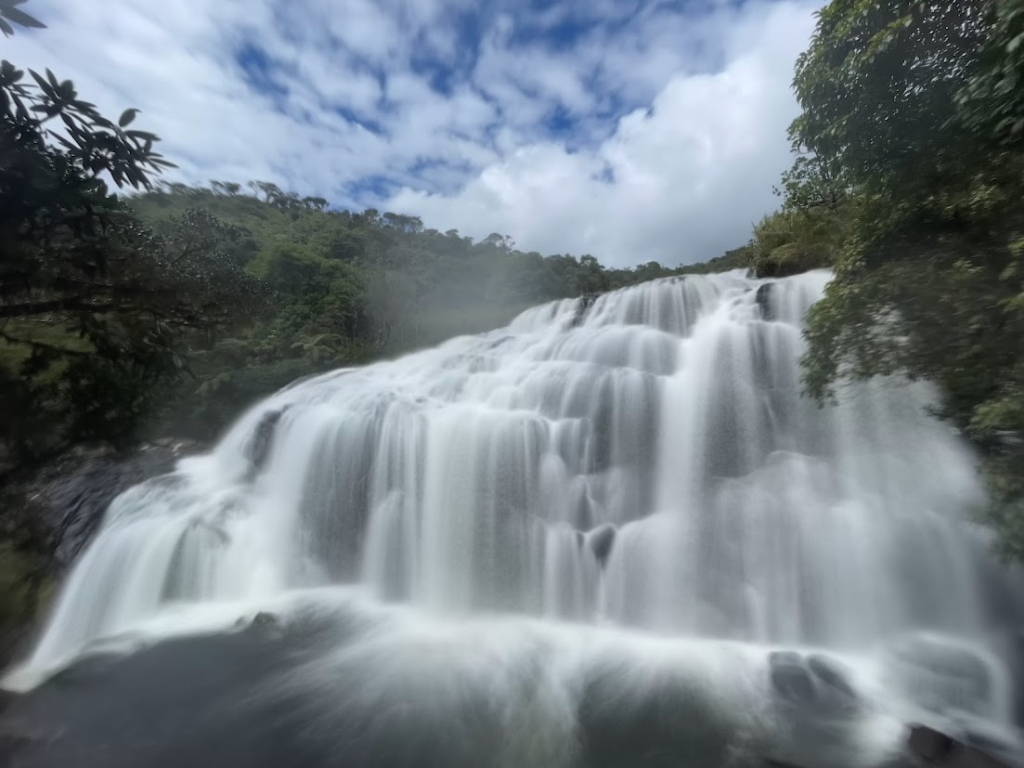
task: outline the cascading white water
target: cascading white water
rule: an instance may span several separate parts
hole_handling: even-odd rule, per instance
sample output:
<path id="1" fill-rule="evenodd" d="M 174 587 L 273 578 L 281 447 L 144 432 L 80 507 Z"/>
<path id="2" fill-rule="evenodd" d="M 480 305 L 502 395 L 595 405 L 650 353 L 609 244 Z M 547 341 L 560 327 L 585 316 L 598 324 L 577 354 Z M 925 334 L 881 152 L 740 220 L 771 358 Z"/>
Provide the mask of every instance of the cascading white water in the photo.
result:
<path id="1" fill-rule="evenodd" d="M 843 387 L 838 405 L 822 408 L 799 393 L 802 320 L 830 277 L 823 271 L 769 282 L 734 273 L 657 281 L 588 300 L 559 301 L 526 312 L 506 328 L 398 359 L 302 381 L 247 413 L 211 455 L 184 461 L 176 474 L 134 488 L 113 503 L 101 532 L 73 570 L 45 633 L 20 674 L 53 670 L 97 639 L 123 633 L 188 605 L 264 601 L 328 584 L 357 584 L 375 601 L 408 603 L 446 621 L 497 613 L 556 619 L 585 631 L 594 623 L 663 636 L 739 641 L 760 646 L 821 647 L 855 659 L 910 631 L 977 649 L 985 664 L 984 638 L 1005 618 L 988 609 L 991 580 L 1009 578 L 989 562 L 984 534 L 965 522 L 966 512 L 982 498 L 971 456 L 950 429 L 928 416 L 929 387 L 882 380 Z M 981 713 L 992 719 L 1008 719 L 1002 700 Z"/>

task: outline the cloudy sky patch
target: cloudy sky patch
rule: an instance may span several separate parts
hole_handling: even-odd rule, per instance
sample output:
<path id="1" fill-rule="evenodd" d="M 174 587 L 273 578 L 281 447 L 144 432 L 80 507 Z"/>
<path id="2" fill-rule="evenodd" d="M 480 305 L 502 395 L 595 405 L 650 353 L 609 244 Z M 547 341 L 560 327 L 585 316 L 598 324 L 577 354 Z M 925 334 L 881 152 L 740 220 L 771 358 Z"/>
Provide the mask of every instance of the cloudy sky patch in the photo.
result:
<path id="1" fill-rule="evenodd" d="M 778 204 L 770 190 L 790 161 L 785 130 L 798 111 L 790 89 L 794 60 L 809 40 L 816 3 L 799 0 L 694 0 L 675 2 L 656 0 L 222 0 L 113 0 L 103 3 L 33 0 L 28 10 L 50 26 L 2 41 L 4 59 L 73 79 L 81 95 L 115 117 L 128 105 L 142 109 L 138 124 L 163 136 L 163 153 L 180 166 L 174 177 L 191 182 L 269 180 L 300 193 L 326 197 L 337 207 L 391 210 L 422 216 L 428 226 L 482 238 L 493 231 L 512 236 L 521 249 L 593 255 L 619 266 L 657 260 L 669 265 L 704 260 L 747 240 L 751 224 Z"/>

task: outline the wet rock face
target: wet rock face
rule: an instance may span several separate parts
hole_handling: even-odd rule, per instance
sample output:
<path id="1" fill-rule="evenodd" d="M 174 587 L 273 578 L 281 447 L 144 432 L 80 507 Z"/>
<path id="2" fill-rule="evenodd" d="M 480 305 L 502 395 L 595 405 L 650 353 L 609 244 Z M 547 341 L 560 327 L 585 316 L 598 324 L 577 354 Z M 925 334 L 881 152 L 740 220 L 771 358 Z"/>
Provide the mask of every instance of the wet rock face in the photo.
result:
<path id="1" fill-rule="evenodd" d="M 246 452 L 250 463 L 249 480 L 253 478 L 264 469 L 271 453 L 278 425 L 282 417 L 288 410 L 287 406 L 277 411 L 272 411 L 265 414 L 257 426 L 255 432 Z"/>
<path id="2" fill-rule="evenodd" d="M 57 458 L 30 474 L 13 480 L 0 501 L 4 508 L 29 517 L 47 532 L 52 554 L 51 570 L 60 572 L 68 568 L 96 531 L 108 506 L 114 498 L 129 488 L 148 479 L 172 471 L 178 460 L 201 449 L 200 445 L 193 441 L 166 439 L 142 446 L 139 450 L 127 455 L 100 448 L 78 449 Z"/>
<path id="3" fill-rule="evenodd" d="M 199 445 L 193 442 L 169 440 L 147 446 L 127 457 L 109 456 L 86 462 L 76 471 L 42 488 L 41 495 L 55 525 L 56 538 L 55 557 L 57 566 L 62 569 L 68 567 L 89 541 L 99 525 L 108 506 L 122 492 L 146 480 L 172 471 L 179 458 L 198 451 Z"/>

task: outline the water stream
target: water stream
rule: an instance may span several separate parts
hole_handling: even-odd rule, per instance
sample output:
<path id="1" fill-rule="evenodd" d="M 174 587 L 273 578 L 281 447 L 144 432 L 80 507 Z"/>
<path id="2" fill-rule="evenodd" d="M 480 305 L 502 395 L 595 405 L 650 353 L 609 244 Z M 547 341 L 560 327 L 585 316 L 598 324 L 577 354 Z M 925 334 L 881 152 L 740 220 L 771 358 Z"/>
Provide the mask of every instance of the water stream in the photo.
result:
<path id="1" fill-rule="evenodd" d="M 359 618 L 360 631 L 287 679 L 312 697 L 311 718 L 348 718 L 389 701 L 426 702 L 454 719 L 500 700 L 497 731 L 532 733 L 530 740 L 504 739 L 496 765 L 601 763 L 580 732 L 614 733 L 618 723 L 670 716 L 645 709 L 655 699 L 671 714 L 669 747 L 655 725 L 648 739 L 681 759 L 667 764 L 708 764 L 710 739 L 727 751 L 745 743 L 787 755 L 808 739 L 818 763 L 878 764 L 890 758 L 909 719 L 995 730 L 1004 744 L 1014 744 L 1012 689 L 1004 642 L 1022 621 L 1021 578 L 993 561 L 987 534 L 968 520 L 982 498 L 974 458 L 952 430 L 929 416 L 929 386 L 884 379 L 841 387 L 838 404 L 822 408 L 799 393 L 802 319 L 829 279 L 825 271 L 763 282 L 738 272 L 655 281 L 588 300 L 559 301 L 527 311 L 503 329 L 397 359 L 303 381 L 261 403 L 238 422 L 211 454 L 183 461 L 176 473 L 135 487 L 113 502 L 100 533 L 79 561 L 34 652 L 5 682 L 29 687 L 100 642 L 146 632 L 157 638 L 236 620 L 239 613 L 270 605 L 282 615 L 309 605 Z M 821 720 L 844 723 L 836 754 L 821 762 L 828 739 L 778 737 L 779 717 L 798 730 Z M 362 681 L 358 708 L 324 681 Z M 633 730 L 601 747 L 602 756 L 638 738 Z"/>

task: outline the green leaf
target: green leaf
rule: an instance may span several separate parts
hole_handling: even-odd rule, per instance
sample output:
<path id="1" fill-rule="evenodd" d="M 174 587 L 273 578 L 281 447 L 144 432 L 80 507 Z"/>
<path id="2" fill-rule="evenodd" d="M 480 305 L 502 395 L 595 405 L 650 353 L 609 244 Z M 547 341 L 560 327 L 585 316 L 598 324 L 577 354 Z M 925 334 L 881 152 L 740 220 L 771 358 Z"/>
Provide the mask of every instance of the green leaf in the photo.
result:
<path id="1" fill-rule="evenodd" d="M 70 151 L 74 151 L 78 148 L 62 136 L 56 134 L 53 138 Z"/>
<path id="2" fill-rule="evenodd" d="M 12 7 L 2 9 L 2 15 L 12 22 L 28 28 L 46 29 L 46 25 L 41 22 L 37 19 L 22 11 Z"/>
<path id="3" fill-rule="evenodd" d="M 46 79 L 33 70 L 28 70 L 46 96 L 56 101 L 56 92 L 52 86 L 48 83 Z"/>
<path id="4" fill-rule="evenodd" d="M 118 124 L 121 128 L 125 128 L 132 123 L 140 110 L 132 108 L 133 109 L 128 109 L 123 112 L 119 119 Z"/>
<path id="5" fill-rule="evenodd" d="M 132 138 L 151 141 L 160 141 L 159 137 L 149 132 L 136 130 L 126 131 L 126 135 Z"/>
<path id="6" fill-rule="evenodd" d="M 12 26 L 5 21 L 1 16 L 0 19 L 0 29 L 6 37 L 10 37 L 14 34 L 14 30 Z"/>

